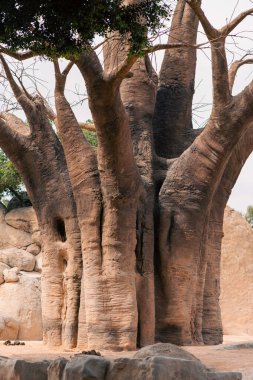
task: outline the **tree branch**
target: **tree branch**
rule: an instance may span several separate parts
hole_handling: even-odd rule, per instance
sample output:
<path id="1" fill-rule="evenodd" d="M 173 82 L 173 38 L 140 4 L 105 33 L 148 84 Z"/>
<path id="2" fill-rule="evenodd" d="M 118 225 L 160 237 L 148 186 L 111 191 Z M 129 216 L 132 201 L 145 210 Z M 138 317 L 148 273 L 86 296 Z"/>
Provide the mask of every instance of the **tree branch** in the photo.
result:
<path id="1" fill-rule="evenodd" d="M 247 64 L 253 64 L 253 58 L 251 59 L 247 59 L 243 60 L 243 58 L 240 60 L 238 60 L 232 63 L 229 70 L 229 85 L 231 93 L 234 85 L 235 79 L 235 78 L 240 67 Z"/>
<path id="2" fill-rule="evenodd" d="M 249 15 L 253 15 L 253 8 L 250 8 L 250 9 L 241 13 L 234 19 L 226 25 L 219 30 L 220 33 L 224 36 L 228 36 L 231 31 L 233 31 L 236 27 L 237 26 Z"/>
<path id="3" fill-rule="evenodd" d="M 219 35 L 218 30 L 215 29 L 211 24 L 207 18 L 200 5 L 198 0 L 186 0 L 186 1 L 191 7 L 192 8 L 199 19 L 206 34 L 209 40 L 211 40 L 215 39 L 220 36 Z"/>
<path id="4" fill-rule="evenodd" d="M 33 112 L 34 107 L 32 102 L 27 96 L 23 90 L 19 87 L 15 81 L 7 63 L 2 54 L 0 54 L 0 59 L 1 61 L 6 74 L 6 76 L 9 82 L 15 97 L 19 103 L 22 107 L 25 113 L 29 113 L 30 114 L 32 110 Z"/>
<path id="5" fill-rule="evenodd" d="M 23 122 L 18 118 L 14 115 L 10 114 L 2 113 L 0 115 L 0 146 L 8 156 L 14 154 L 16 154 L 17 150 L 20 150 L 25 148 L 29 142 L 28 138 L 29 134 L 29 128 L 25 126 Z"/>
<path id="6" fill-rule="evenodd" d="M 9 49 L 5 48 L 4 46 L 0 45 L 0 53 L 3 53 L 11 57 L 20 61 L 22 61 L 31 58 L 35 56 L 35 53 L 34 53 L 30 51 L 24 53 L 18 52 L 14 52 Z"/>

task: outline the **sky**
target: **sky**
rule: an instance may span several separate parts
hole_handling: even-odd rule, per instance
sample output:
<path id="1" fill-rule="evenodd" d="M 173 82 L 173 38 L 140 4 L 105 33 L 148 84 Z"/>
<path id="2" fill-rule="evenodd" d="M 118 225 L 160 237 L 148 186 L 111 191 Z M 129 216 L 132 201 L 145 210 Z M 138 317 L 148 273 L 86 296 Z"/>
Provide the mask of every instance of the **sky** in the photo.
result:
<path id="1" fill-rule="evenodd" d="M 207 104 L 197 112 L 194 112 L 195 125 L 201 126 L 205 124 L 210 112 L 212 95 L 211 66 L 208 56 L 209 52 L 205 49 L 204 51 L 198 50 L 197 71 L 195 87 L 194 108 L 201 104 Z M 202 0 L 202 7 L 209 19 L 215 27 L 221 27 L 242 11 L 253 7 L 252 1 L 248 0 Z M 253 167 L 253 153 L 244 166 L 230 197 L 228 204 L 233 208 L 245 214 L 248 205 L 253 205 L 253 177 L 252 173 Z M 236 36 L 227 40 L 228 58 L 228 62 L 232 62 L 233 59 L 238 59 L 248 51 L 253 51 L 253 16 L 248 16 L 237 28 L 233 34 Z M 70 102 L 76 101 L 76 92 L 80 93 L 80 100 L 85 98 L 85 92 L 83 80 L 77 68 L 73 67 L 67 79 L 67 97 Z M 45 95 L 50 88 L 49 97 L 53 95 L 54 77 L 52 63 L 48 62 L 38 62 L 35 73 L 44 81 L 40 87 L 41 92 Z M 236 79 L 234 90 L 234 94 L 242 90 L 253 78 L 253 66 L 248 65 L 241 68 Z M 77 117 L 80 121 L 84 121 L 92 117 L 86 100 L 74 108 Z M 153 62 L 156 62 L 158 70 L 160 65 L 163 53 L 159 53 Z M 198 42 L 207 41 L 200 29 Z M 63 67 L 66 62 L 62 62 Z"/>

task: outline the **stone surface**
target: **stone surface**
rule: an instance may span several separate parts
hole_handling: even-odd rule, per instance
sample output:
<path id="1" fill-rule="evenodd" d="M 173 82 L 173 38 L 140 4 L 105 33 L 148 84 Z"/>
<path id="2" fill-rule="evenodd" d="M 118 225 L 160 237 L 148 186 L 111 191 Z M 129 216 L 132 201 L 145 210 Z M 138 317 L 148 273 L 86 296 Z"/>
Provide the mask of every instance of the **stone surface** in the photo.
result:
<path id="1" fill-rule="evenodd" d="M 63 372 L 63 376 L 62 380 L 88 380 L 90 379 L 103 380 L 107 379 L 106 374 L 110 361 L 96 356 L 78 355 L 73 358 L 69 361 L 67 363 Z M 130 375 L 128 379 L 131 379 Z"/>
<path id="2" fill-rule="evenodd" d="M 33 233 L 34 231 L 38 230 L 38 225 L 36 215 L 34 209 L 31 207 L 25 207 L 21 208 L 13 209 L 5 215 L 5 221 L 8 225 L 13 227 L 16 229 L 24 231 L 29 233 Z"/>
<path id="3" fill-rule="evenodd" d="M 41 247 L 34 243 L 33 243 L 27 247 L 26 251 L 34 255 L 35 256 L 39 254 L 41 250 Z"/>
<path id="4" fill-rule="evenodd" d="M 7 224 L 5 218 L 6 218 L 8 214 L 5 214 L 5 210 L 2 208 L 0 208 L 0 249 L 6 248 L 10 247 L 25 248 L 31 244 L 32 244 L 32 236 L 30 233 L 26 232 L 23 230 L 19 230 Z"/>
<path id="5" fill-rule="evenodd" d="M 42 340 L 42 327 L 41 304 L 41 294 L 40 275 L 35 272 L 28 273 L 26 272 L 21 272 L 20 278 L 19 282 L 13 283 L 3 283 L 0 287 L 0 314 L 2 321 L 0 331 L 0 340 L 12 339 L 29 340 Z"/>
<path id="6" fill-rule="evenodd" d="M 68 362 L 66 358 L 61 357 L 59 358 L 58 358 L 51 363 L 48 368 L 48 380 L 58 380 L 56 379 L 62 380 L 64 370 L 67 363 Z"/>
<path id="7" fill-rule="evenodd" d="M 58 358 L 51 363 L 48 369 L 48 380 L 89 380 L 93 379 L 100 380 L 181 380 L 241 380 L 241 375 L 237 373 L 231 373 L 227 372 L 221 373 L 217 373 L 208 369 L 194 356 L 184 350 L 172 345 L 166 344 L 157 344 L 140 350 L 133 358 L 128 357 L 124 357 L 111 360 L 97 356 L 80 354 L 76 355 L 68 361 L 64 358 Z"/>
<path id="8" fill-rule="evenodd" d="M 10 268 L 7 264 L 0 262 L 0 286 L 4 281 L 4 276 L 3 271 L 7 269 L 11 269 Z"/>
<path id="9" fill-rule="evenodd" d="M 18 277 L 19 271 L 20 270 L 16 267 L 13 268 L 7 269 L 6 268 L 3 272 L 4 280 L 6 283 L 13 282 L 18 282 L 19 280 L 19 275 Z"/>
<path id="10" fill-rule="evenodd" d="M 1 250 L 0 251 L 0 262 L 2 262 L 6 264 L 11 267 L 17 267 L 21 270 L 29 271 L 33 271 L 33 270 L 35 266 L 35 257 L 30 253 L 24 250 L 16 248 L 9 248 Z"/>
<path id="11" fill-rule="evenodd" d="M 18 359 L 13 360 L 13 359 L 0 358 L 0 380 L 47 380 L 48 378 L 47 373 L 47 369 L 50 363 L 50 362 L 45 360 L 43 361 L 31 362 Z"/>
<path id="12" fill-rule="evenodd" d="M 238 335 L 246 334 L 253 335 L 253 247 L 253 230 L 244 218 L 237 212 L 227 207 L 225 212 L 224 229 L 224 236 L 222 244 L 221 271 L 221 294 L 220 301 L 224 334 Z"/>
<path id="13" fill-rule="evenodd" d="M 141 359 L 152 356 L 163 356 L 177 358 L 188 360 L 198 360 L 195 356 L 183 349 L 173 344 L 167 343 L 157 343 L 157 344 L 146 346 L 135 353 L 134 358 L 139 359 Z"/>

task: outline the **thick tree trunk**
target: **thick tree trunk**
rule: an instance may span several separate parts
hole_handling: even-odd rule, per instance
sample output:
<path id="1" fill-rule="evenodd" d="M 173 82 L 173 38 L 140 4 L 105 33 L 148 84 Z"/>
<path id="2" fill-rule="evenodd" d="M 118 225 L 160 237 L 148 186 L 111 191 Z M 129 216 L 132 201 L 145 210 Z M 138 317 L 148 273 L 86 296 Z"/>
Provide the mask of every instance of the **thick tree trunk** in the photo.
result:
<path id="1" fill-rule="evenodd" d="M 62 148 L 46 117 L 43 105 L 38 102 L 33 115 L 30 121 L 31 131 L 13 116 L 3 115 L 5 122 L 1 130 L 0 144 L 2 148 L 17 168 L 24 182 L 37 215 L 39 226 L 41 231 L 43 259 L 42 292 L 43 327 L 44 343 L 51 345 L 59 345 L 63 344 L 68 347 L 74 347 L 77 341 L 78 317 L 80 290 L 80 282 L 82 267 L 80 244 L 80 235 L 75 206 L 67 172 L 66 164 Z M 16 129 L 13 134 L 13 127 Z"/>
<path id="2" fill-rule="evenodd" d="M 138 346 L 143 346 L 154 343 L 155 327 L 154 281 L 154 265 L 153 261 L 154 251 L 154 224 L 153 220 L 154 206 L 153 163 L 154 158 L 153 153 L 153 144 L 152 121 L 153 116 L 156 92 L 157 78 L 150 61 L 147 56 L 138 60 L 131 70 L 132 77 L 124 80 L 121 86 L 121 94 L 123 103 L 127 111 L 129 118 L 129 123 L 133 144 L 133 150 L 135 158 L 144 186 L 145 191 L 142 199 L 138 207 L 136 225 L 136 235 L 137 241 L 135 250 L 136 254 L 136 279 L 137 293 L 138 315 Z"/>
<path id="3" fill-rule="evenodd" d="M 209 226 L 207 246 L 208 257 L 203 304 L 203 314 L 201 315 L 202 325 L 202 331 L 203 339 L 205 344 L 218 344 L 222 342 L 222 325 L 219 301 L 220 291 L 220 266 L 221 246 L 223 234 L 223 223 L 224 211 L 232 189 L 236 181 L 245 162 L 252 151 L 253 147 L 253 130 L 251 125 L 246 131 L 237 144 L 232 154 L 226 167 L 219 186 L 217 189 L 213 198 Z"/>

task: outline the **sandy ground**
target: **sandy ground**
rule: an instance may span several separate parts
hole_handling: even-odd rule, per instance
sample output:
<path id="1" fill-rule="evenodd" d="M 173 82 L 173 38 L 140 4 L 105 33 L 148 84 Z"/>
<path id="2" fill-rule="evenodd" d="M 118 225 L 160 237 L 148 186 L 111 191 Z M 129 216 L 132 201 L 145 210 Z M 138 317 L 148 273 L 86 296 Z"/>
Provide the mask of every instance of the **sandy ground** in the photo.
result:
<path id="1" fill-rule="evenodd" d="M 253 336 L 246 336 L 224 336 L 224 341 L 223 345 L 213 346 L 183 347 L 188 351 L 195 355 L 197 357 L 207 366 L 218 371 L 236 371 L 243 373 L 243 380 L 253 380 Z M 43 346 L 42 342 L 26 342 L 25 346 L 5 346 L 1 340 L 0 342 L 0 356 L 16 358 L 22 358 L 27 360 L 46 359 L 54 359 L 60 356 L 68 358 L 79 352 L 75 350 L 51 349 Z M 116 353 L 110 352 L 101 352 L 102 355 L 109 358 L 126 357 L 131 357 L 134 352 L 120 352 Z"/>

